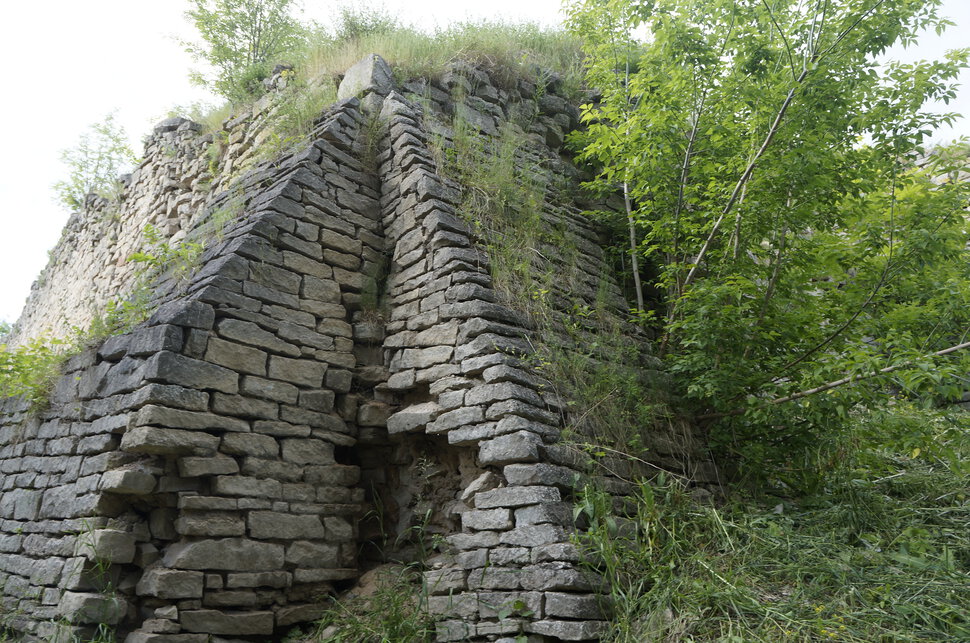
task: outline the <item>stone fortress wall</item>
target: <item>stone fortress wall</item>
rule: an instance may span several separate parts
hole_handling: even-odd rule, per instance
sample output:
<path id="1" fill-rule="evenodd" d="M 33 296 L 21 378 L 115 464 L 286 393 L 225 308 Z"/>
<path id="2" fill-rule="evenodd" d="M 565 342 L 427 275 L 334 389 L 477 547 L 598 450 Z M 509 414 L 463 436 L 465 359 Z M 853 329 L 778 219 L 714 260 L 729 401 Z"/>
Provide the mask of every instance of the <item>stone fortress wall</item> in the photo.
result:
<path id="1" fill-rule="evenodd" d="M 197 643 L 234 640 L 267 641 L 322 615 L 323 597 L 351 584 L 369 563 L 361 544 L 376 536 L 373 515 L 379 507 L 384 531 L 403 535 L 419 523 L 443 536 L 447 546 L 431 560 L 425 579 L 441 640 L 596 640 L 606 617 L 596 596 L 596 578 L 582 569 L 573 542 L 572 494 L 579 479 L 591 477 L 621 497 L 624 481 L 590 472 L 584 458 L 560 440 L 569 413 L 527 358 L 537 328 L 495 287 L 482 234 L 462 212 L 461 187 L 442 174 L 430 142 L 452 139 L 451 119 L 456 115 L 484 136 L 492 136 L 517 106 L 537 99 L 536 86 L 502 87 L 482 71 L 457 63 L 441 80 L 396 85 L 384 61 L 372 55 L 347 72 L 338 102 L 322 114 L 307 146 L 226 179 L 257 148 L 261 115 L 230 122 L 216 177 L 204 152 L 209 143 L 189 121 L 167 121 L 155 130 L 144 162 L 132 177 L 118 217 L 104 216 L 109 204 L 96 203 L 72 219 L 42 285 L 36 287 L 18 329 L 22 338 L 61 318 L 82 325 L 89 309 L 131 286 L 132 272 L 122 263 L 149 222 L 177 241 L 192 238 L 228 205 L 240 213 L 204 251 L 200 268 L 184 283 L 165 282 L 158 289 L 159 308 L 146 322 L 69 360 L 45 411 L 35 414 L 18 398 L 0 405 L 0 581 L 4 624 L 31 640 L 66 641 L 90 635 L 101 622 L 115 627 L 127 643 Z M 617 285 L 601 282 L 606 271 L 596 232 L 565 199 L 543 210 L 543 220 L 566 231 L 579 256 L 567 266 L 551 247 L 538 254 L 572 277 L 561 284 L 581 300 L 624 309 Z M 528 148 L 566 176 L 570 170 L 558 154 L 565 130 L 576 125 L 576 110 L 550 85 L 533 104 Z M 86 299 L 66 299 L 82 282 L 93 285 Z M 689 474 L 710 476 L 702 461 Z"/>

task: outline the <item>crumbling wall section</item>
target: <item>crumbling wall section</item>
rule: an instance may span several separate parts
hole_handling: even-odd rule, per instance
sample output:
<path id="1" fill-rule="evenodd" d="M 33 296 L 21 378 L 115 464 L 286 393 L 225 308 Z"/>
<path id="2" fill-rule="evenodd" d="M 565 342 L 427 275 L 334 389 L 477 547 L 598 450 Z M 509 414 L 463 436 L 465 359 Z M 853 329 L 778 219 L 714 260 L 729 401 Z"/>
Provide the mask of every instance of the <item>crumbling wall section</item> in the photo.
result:
<path id="1" fill-rule="evenodd" d="M 188 121 L 170 121 L 155 130 L 156 146 L 127 192 L 117 247 L 99 244 L 95 219 L 79 220 L 75 235 L 88 245 L 53 265 L 63 291 L 78 287 L 66 274 L 98 275 L 93 297 L 102 303 L 130 286 L 123 271 L 101 269 L 126 259 L 149 219 L 173 241 L 209 239 L 199 268 L 187 280 L 167 273 L 156 282 L 157 311 L 143 324 L 69 360 L 46 411 L 35 415 L 17 399 L 0 405 L 0 582 L 6 625 L 45 642 L 92 635 L 100 623 L 117 628 L 127 643 L 199 643 L 223 640 L 269 641 L 293 625 L 317 619 L 326 607 L 320 597 L 340 590 L 388 552 L 410 561 L 429 555 L 429 543 L 444 543 L 426 560 L 425 582 L 440 641 L 595 640 L 605 627 L 598 578 L 581 565 L 573 506 L 580 485 L 591 481 L 622 499 L 635 472 L 630 461 L 595 462 L 567 439 L 576 419 L 556 382 L 548 381 L 533 353 L 541 341 L 567 342 L 595 342 L 596 328 L 575 328 L 570 313 L 597 308 L 621 320 L 627 307 L 605 264 L 597 233 L 569 192 L 577 171 L 559 153 L 566 133 L 578 121 L 554 76 L 510 86 L 463 62 L 451 65 L 441 78 L 397 85 L 386 63 L 372 55 L 346 73 L 338 102 L 318 119 L 309 144 L 265 163 L 258 160 L 271 100 L 225 125 L 217 148 Z M 485 139 L 498 137 L 513 120 L 523 144 L 511 163 L 536 165 L 558 180 L 541 183 L 534 217 L 543 230 L 523 259 L 548 274 L 549 319 L 538 325 L 518 294 L 496 276 L 495 239 L 441 159 L 442 150 L 455 149 L 456 123 Z M 19 332 L 28 334 L 55 319 L 42 310 L 59 292 L 47 284 L 36 290 Z M 663 464 L 701 474 L 673 448 L 659 451 Z M 230 208 L 239 215 L 212 236 L 215 214 Z M 84 306 L 72 300 L 58 314 L 82 323 Z"/>
<path id="2" fill-rule="evenodd" d="M 249 197 L 244 214 L 204 256 L 203 268 L 162 298 L 168 299 L 146 323 L 72 359 L 58 382 L 49 410 L 34 416 L 17 399 L 5 400 L 0 455 L 0 549 L 0 574 L 6 625 L 43 641 L 91 637 L 99 624 L 116 627 L 131 643 L 173 641 L 196 643 L 223 636 L 271 637 L 275 631 L 320 616 L 320 600 L 339 580 L 357 577 L 357 518 L 363 511 L 358 466 L 344 462 L 356 443 L 358 411 L 352 395 L 356 362 L 350 321 L 361 305 L 365 276 L 378 259 L 382 245 L 375 178 L 362 168 L 356 145 L 362 118 L 355 99 L 337 104 L 321 121 L 311 146 L 245 177 Z"/>

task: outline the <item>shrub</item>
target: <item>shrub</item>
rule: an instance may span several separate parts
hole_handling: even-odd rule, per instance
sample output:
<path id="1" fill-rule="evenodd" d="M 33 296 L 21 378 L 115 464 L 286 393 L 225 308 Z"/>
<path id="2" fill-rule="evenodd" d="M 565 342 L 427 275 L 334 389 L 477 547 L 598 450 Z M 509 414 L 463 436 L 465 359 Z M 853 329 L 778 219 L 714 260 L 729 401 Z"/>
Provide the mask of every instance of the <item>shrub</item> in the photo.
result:
<path id="1" fill-rule="evenodd" d="M 65 180 L 59 181 L 53 185 L 58 200 L 71 210 L 77 210 L 81 208 L 87 195 L 93 193 L 110 200 L 117 198 L 120 192 L 119 174 L 138 162 L 128 143 L 127 136 L 122 126 L 116 124 L 113 113 L 105 117 L 104 122 L 91 125 L 87 134 L 82 135 L 78 143 L 74 148 L 62 151 L 61 160 L 69 169 L 69 177 Z"/>

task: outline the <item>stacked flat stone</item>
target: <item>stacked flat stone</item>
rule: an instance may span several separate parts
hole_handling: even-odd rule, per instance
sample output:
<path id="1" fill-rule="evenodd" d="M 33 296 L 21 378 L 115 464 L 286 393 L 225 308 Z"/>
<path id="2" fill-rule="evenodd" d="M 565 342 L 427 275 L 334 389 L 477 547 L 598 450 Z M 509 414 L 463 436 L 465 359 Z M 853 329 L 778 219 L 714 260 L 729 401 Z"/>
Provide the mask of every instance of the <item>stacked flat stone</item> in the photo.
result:
<path id="1" fill-rule="evenodd" d="M 595 640 L 604 629 L 600 579 L 584 570 L 575 544 L 572 502 L 577 480 L 592 480 L 621 499 L 629 488 L 623 480 L 596 470 L 560 440 L 568 407 L 529 364 L 536 331 L 529 317 L 505 300 L 491 278 L 486 234 L 461 208 L 462 187 L 443 176 L 429 142 L 452 139 L 451 118 L 458 117 L 488 138 L 519 110 L 531 114 L 518 164 L 541 162 L 563 177 L 576 173 L 558 154 L 566 131 L 577 124 L 577 111 L 550 84 L 502 88 L 483 71 L 457 62 L 440 79 L 397 86 L 384 60 L 371 55 L 346 73 L 337 103 L 319 116 L 309 144 L 240 173 L 257 159 L 272 98 L 227 124 L 215 177 L 204 154 L 211 142 L 186 121 L 168 121 L 157 128 L 145 162 L 127 190 L 118 226 L 127 248 L 148 220 L 174 241 L 202 239 L 217 211 L 232 203 L 242 214 L 204 253 L 201 268 L 184 284 L 165 274 L 156 283 L 157 312 L 143 324 L 71 359 L 53 391 L 50 408 L 35 416 L 20 399 L 3 399 L 0 411 L 0 609 L 27 641 L 65 641 L 90 635 L 99 622 L 115 626 L 126 643 L 189 643 L 268 640 L 323 614 L 322 598 L 361 575 L 374 542 L 390 548 L 417 532 L 439 534 L 446 544 L 425 577 L 440 641 Z M 619 316 L 626 307 L 608 272 L 595 230 L 569 198 L 549 192 L 541 224 L 567 236 L 571 253 L 544 240 L 535 258 L 560 276 L 551 293 L 559 314 L 603 302 Z M 57 250 L 49 274 L 61 276 L 35 291 L 20 324 L 22 334 L 48 318 L 40 310 L 79 285 L 67 272 L 91 281 L 96 301 L 123 292 L 124 279 L 102 259 L 125 250 L 96 241 L 95 208 L 73 222 L 83 247 Z M 627 478 L 635 475 L 629 462 L 615 461 L 607 469 Z"/>

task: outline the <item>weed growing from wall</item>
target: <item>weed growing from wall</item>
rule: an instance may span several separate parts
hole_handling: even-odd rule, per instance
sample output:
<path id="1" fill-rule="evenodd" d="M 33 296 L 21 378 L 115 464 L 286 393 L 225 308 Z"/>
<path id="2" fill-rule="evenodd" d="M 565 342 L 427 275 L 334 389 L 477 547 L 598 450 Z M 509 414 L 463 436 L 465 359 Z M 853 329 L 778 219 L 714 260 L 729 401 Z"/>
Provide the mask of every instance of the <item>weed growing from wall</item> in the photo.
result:
<path id="1" fill-rule="evenodd" d="M 306 643 L 388 643 L 402 641 L 422 642 L 435 640 L 435 620 L 427 609 L 427 593 L 423 587 L 421 570 L 418 565 L 402 566 L 385 566 L 377 570 L 373 593 L 333 601 L 325 616 L 318 622 L 316 630 L 300 640 Z"/>
<path id="2" fill-rule="evenodd" d="M 643 347 L 630 337 L 631 326 L 607 305 L 601 289 L 583 296 L 585 273 L 580 263 L 580 254 L 566 221 L 557 218 L 557 209 L 568 206 L 544 160 L 528 149 L 526 132 L 536 113 L 520 110 L 515 121 L 501 123 L 498 137 L 483 137 L 461 118 L 454 119 L 450 141 L 442 136 L 432 137 L 432 148 L 439 170 L 462 186 L 463 200 L 459 209 L 473 225 L 489 254 L 494 287 L 501 292 L 508 303 L 529 315 L 537 331 L 531 335 L 535 351 L 530 362 L 566 404 L 564 415 L 565 437 L 593 455 L 604 453 L 603 447 L 640 457 L 651 447 L 651 435 L 659 430 L 672 436 L 683 432 L 658 393 L 655 372 L 645 367 Z M 669 439 L 665 447 L 683 448 Z"/>

